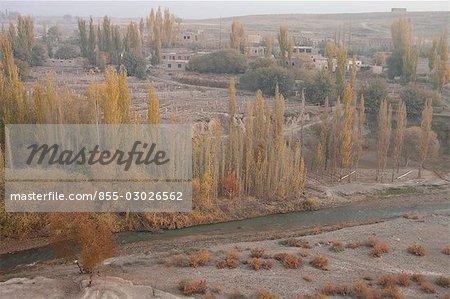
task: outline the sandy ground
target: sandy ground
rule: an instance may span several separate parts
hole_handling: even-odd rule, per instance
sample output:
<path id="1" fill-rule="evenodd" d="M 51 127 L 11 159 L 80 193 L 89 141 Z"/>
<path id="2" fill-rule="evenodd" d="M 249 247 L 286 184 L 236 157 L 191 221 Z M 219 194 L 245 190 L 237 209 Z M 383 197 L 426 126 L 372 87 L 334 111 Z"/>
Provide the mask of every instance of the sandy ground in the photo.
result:
<path id="1" fill-rule="evenodd" d="M 100 276 L 94 275 L 91 287 L 87 287 L 87 276 L 78 274 L 75 265 L 54 265 L 28 271 L 21 274 L 30 278 L 16 278 L 0 283 L 0 298 L 30 297 L 39 298 L 128 298 L 175 298 L 168 295 L 183 296 L 177 287 L 180 281 L 186 279 L 204 279 L 209 287 L 222 290 L 216 298 L 229 298 L 235 288 L 249 298 L 254 298 L 256 292 L 263 288 L 279 294 L 284 298 L 293 298 L 297 295 L 317 293 L 325 283 L 345 283 L 352 284 L 361 279 L 376 287 L 376 279 L 383 274 L 422 273 L 436 288 L 437 294 L 424 294 L 416 283 L 399 288 L 405 298 L 441 298 L 448 290 L 434 284 L 435 279 L 440 276 L 450 276 L 450 258 L 441 252 L 442 248 L 450 243 L 449 233 L 449 215 L 427 215 L 415 220 L 402 218 L 374 224 L 356 226 L 310 236 L 300 237 L 311 245 L 311 249 L 305 249 L 280 245 L 278 240 L 267 240 L 252 242 L 235 242 L 206 246 L 212 255 L 208 265 L 196 268 L 171 266 L 164 265 L 175 254 L 188 254 L 205 246 L 195 246 L 162 251 L 150 249 L 141 253 L 133 253 L 133 249 L 126 254 L 105 260 L 100 269 Z M 224 252 L 235 250 L 240 251 L 241 261 L 249 260 L 251 248 L 263 248 L 268 258 L 278 253 L 289 253 L 297 256 L 302 255 L 303 265 L 298 269 L 286 269 L 275 259 L 273 269 L 254 271 L 249 266 L 242 263 L 235 269 L 216 269 L 215 262 L 224 256 Z M 370 248 L 363 246 L 356 249 L 347 248 L 341 252 L 333 252 L 328 241 L 337 240 L 343 243 L 366 241 L 371 236 L 390 245 L 390 252 L 379 258 L 370 256 Z M 308 264 L 316 255 L 326 255 L 330 261 L 329 271 L 318 270 Z M 407 252 L 407 248 L 413 243 L 423 245 L 426 249 L 426 255 L 421 257 L 415 256 Z M 164 291 L 157 294 L 153 297 L 153 288 Z M 307 282 L 302 278 L 306 276 L 312 277 L 312 282 Z"/>

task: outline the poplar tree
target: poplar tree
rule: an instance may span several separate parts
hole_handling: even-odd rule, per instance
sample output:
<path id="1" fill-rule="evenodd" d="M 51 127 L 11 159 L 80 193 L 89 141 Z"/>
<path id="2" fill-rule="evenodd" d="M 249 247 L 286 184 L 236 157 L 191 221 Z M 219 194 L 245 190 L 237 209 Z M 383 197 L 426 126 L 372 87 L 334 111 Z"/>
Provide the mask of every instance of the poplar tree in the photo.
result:
<path id="1" fill-rule="evenodd" d="M 326 46 L 327 67 L 327 69 L 330 74 L 333 73 L 333 65 L 334 65 L 333 61 L 336 55 L 336 45 L 333 43 L 327 43 Z"/>
<path id="2" fill-rule="evenodd" d="M 433 71 L 434 69 L 433 78 L 433 85 L 435 89 L 441 92 L 443 87 L 449 79 L 450 75 L 450 67 L 448 61 L 449 56 L 448 45 L 448 32 L 446 28 L 442 33 L 438 41 L 432 43 L 434 47 L 436 43 L 436 49 L 430 53 L 430 59 L 433 55 Z"/>
<path id="3" fill-rule="evenodd" d="M 88 56 L 88 39 L 86 27 L 86 22 L 84 19 L 80 18 L 78 20 L 78 29 L 79 33 L 80 45 L 81 53 L 82 57 L 87 58 Z"/>
<path id="4" fill-rule="evenodd" d="M 27 62 L 31 65 L 32 57 L 32 49 L 35 44 L 35 40 L 33 20 L 31 16 L 24 16 L 18 15 L 17 32 L 17 37 L 14 43 L 14 55 L 19 59 Z"/>
<path id="5" fill-rule="evenodd" d="M 395 134 L 395 138 L 393 150 L 393 165 L 392 182 L 394 179 L 395 172 L 399 173 L 400 158 L 402 151 L 404 135 L 406 127 L 407 121 L 407 115 L 406 104 L 400 99 L 395 115 L 396 125 Z"/>
<path id="6" fill-rule="evenodd" d="M 423 167 L 424 161 L 426 160 L 427 156 L 432 133 L 432 123 L 433 113 L 432 100 L 427 98 L 424 108 L 422 112 L 421 126 L 420 145 L 419 151 L 420 157 L 420 163 L 419 168 L 418 177 L 421 178 Z"/>
<path id="7" fill-rule="evenodd" d="M 383 182 L 383 176 L 387 161 L 387 154 L 389 147 L 391 135 L 391 121 L 392 109 L 390 104 L 384 98 L 380 104 L 378 119 L 378 136 L 377 143 L 378 141 L 377 157 L 378 161 L 377 176 L 377 181 Z"/>
<path id="8" fill-rule="evenodd" d="M 352 105 L 353 97 L 353 91 L 351 86 L 347 86 L 345 90 L 344 97 L 344 115 L 342 136 L 341 147 L 341 166 L 344 168 L 351 168 L 352 156 L 353 140 L 352 136 L 353 128 L 353 120 L 354 106 Z"/>
<path id="9" fill-rule="evenodd" d="M 264 43 L 266 48 L 265 51 L 265 56 L 266 58 L 270 58 L 272 55 L 274 43 L 274 38 L 272 34 L 268 33 L 264 35 Z"/>
<path id="10" fill-rule="evenodd" d="M 344 94 L 345 84 L 345 72 L 347 60 L 347 50 L 345 47 L 341 46 L 336 49 L 337 61 L 337 65 L 335 73 L 336 77 L 336 83 L 339 95 L 343 95 Z"/>
<path id="11" fill-rule="evenodd" d="M 230 39 L 230 48 L 234 49 L 243 53 L 244 42 L 245 38 L 245 33 L 244 29 L 242 25 L 237 19 L 233 19 L 231 26 Z"/>
<path id="12" fill-rule="evenodd" d="M 365 101 L 363 95 L 361 95 L 359 102 L 357 106 L 357 110 L 355 113 L 356 118 L 355 119 L 355 128 L 356 130 L 354 136 L 354 162 L 355 168 L 357 168 L 362 154 L 362 149 L 364 141 L 363 135 L 364 131 L 364 126 L 366 118 L 365 113 Z"/>
<path id="13" fill-rule="evenodd" d="M 150 124 L 160 124 L 161 120 L 160 113 L 160 109 L 159 100 L 155 90 L 152 84 L 149 84 L 147 97 L 148 103 L 147 123 Z"/>
<path id="14" fill-rule="evenodd" d="M 318 146 L 316 155 L 316 159 L 318 166 L 318 170 L 326 170 L 327 168 L 329 153 L 330 126 L 329 119 L 329 101 L 328 97 L 326 97 L 321 119 L 321 125 L 320 140 Z"/>
<path id="15" fill-rule="evenodd" d="M 355 89 L 356 79 L 356 58 L 354 54 L 352 58 L 351 73 L 351 81 L 350 85 L 353 90 Z"/>
<path id="16" fill-rule="evenodd" d="M 95 28 L 92 17 L 90 17 L 89 24 L 89 33 L 87 49 L 88 53 L 88 57 L 89 63 L 95 65 L 96 63 L 96 37 Z"/>
<path id="17" fill-rule="evenodd" d="M 288 50 L 289 46 L 289 42 L 288 27 L 286 26 L 280 26 L 278 37 L 278 39 L 280 50 L 280 56 L 281 62 L 284 66 L 287 57 L 286 57 Z"/>

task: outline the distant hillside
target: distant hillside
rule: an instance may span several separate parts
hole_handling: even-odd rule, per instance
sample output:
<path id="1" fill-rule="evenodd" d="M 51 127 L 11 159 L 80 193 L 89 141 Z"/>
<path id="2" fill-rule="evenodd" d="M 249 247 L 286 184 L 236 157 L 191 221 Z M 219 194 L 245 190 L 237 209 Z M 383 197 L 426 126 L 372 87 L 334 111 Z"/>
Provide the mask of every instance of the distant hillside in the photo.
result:
<path id="1" fill-rule="evenodd" d="M 351 27 L 352 34 L 356 37 L 360 36 L 371 37 L 390 37 L 390 25 L 402 15 L 410 19 L 414 26 L 415 35 L 420 37 L 429 39 L 440 32 L 444 27 L 449 25 L 450 16 L 450 12 L 413 12 L 401 13 L 382 12 L 378 13 L 310 14 L 257 15 L 236 17 L 244 26 L 247 31 L 277 31 L 280 25 L 288 25 L 290 32 L 306 31 L 317 32 L 322 35 L 333 36 L 336 29 L 340 26 L 345 26 L 347 31 Z M 187 20 L 183 23 L 189 26 L 213 27 L 218 28 L 221 21 L 223 30 L 225 32 L 229 31 L 230 25 L 233 18 L 225 18 L 221 19 Z"/>

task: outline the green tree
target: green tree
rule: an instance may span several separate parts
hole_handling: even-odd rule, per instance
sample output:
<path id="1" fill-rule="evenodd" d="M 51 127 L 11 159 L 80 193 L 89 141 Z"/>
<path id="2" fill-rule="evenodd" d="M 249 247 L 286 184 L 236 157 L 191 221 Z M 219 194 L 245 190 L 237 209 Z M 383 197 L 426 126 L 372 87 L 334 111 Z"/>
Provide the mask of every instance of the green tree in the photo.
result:
<path id="1" fill-rule="evenodd" d="M 294 84 L 294 76 L 292 72 L 284 68 L 277 66 L 273 67 L 265 67 L 247 71 L 240 79 L 240 86 L 245 89 L 253 91 L 260 90 L 265 94 L 270 95 L 274 95 L 277 84 L 278 84 L 281 93 L 285 94 L 289 93 L 292 89 Z"/>
<path id="2" fill-rule="evenodd" d="M 235 50 L 228 49 L 214 52 L 208 54 L 195 56 L 190 59 L 188 66 L 191 71 L 199 72 L 204 73 L 243 73 L 246 69 L 247 65 L 247 61 L 246 57 L 242 54 Z"/>
<path id="3" fill-rule="evenodd" d="M 328 72 L 324 70 L 320 70 L 320 71 L 314 74 L 314 76 L 307 79 L 305 86 L 305 97 L 307 102 L 314 104 L 323 105 L 326 98 L 334 98 L 336 93 L 334 81 L 331 76 Z"/>

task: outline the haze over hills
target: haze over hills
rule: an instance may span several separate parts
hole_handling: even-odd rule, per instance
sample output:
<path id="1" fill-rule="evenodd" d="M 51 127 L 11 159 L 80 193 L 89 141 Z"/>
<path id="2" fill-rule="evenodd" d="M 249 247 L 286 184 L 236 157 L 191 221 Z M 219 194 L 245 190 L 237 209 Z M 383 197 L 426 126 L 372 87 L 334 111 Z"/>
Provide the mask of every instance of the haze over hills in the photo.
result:
<path id="1" fill-rule="evenodd" d="M 428 39 L 437 34 L 445 27 L 449 25 L 450 15 L 449 11 L 429 12 L 423 12 L 417 12 L 395 13 L 389 12 L 355 13 L 319 14 L 297 14 L 251 15 L 237 17 L 239 20 L 248 31 L 277 31 L 280 25 L 288 25 L 290 32 L 303 31 L 319 32 L 330 36 L 333 36 L 337 28 L 344 26 L 346 30 L 351 30 L 353 37 L 363 36 L 366 37 L 370 36 L 377 37 L 390 37 L 390 25 L 402 15 L 410 19 L 414 27 L 414 34 L 419 37 Z M 233 19 L 233 17 L 217 19 L 190 20 L 183 22 L 188 25 L 197 25 L 200 27 L 216 27 L 229 28 Z"/>

